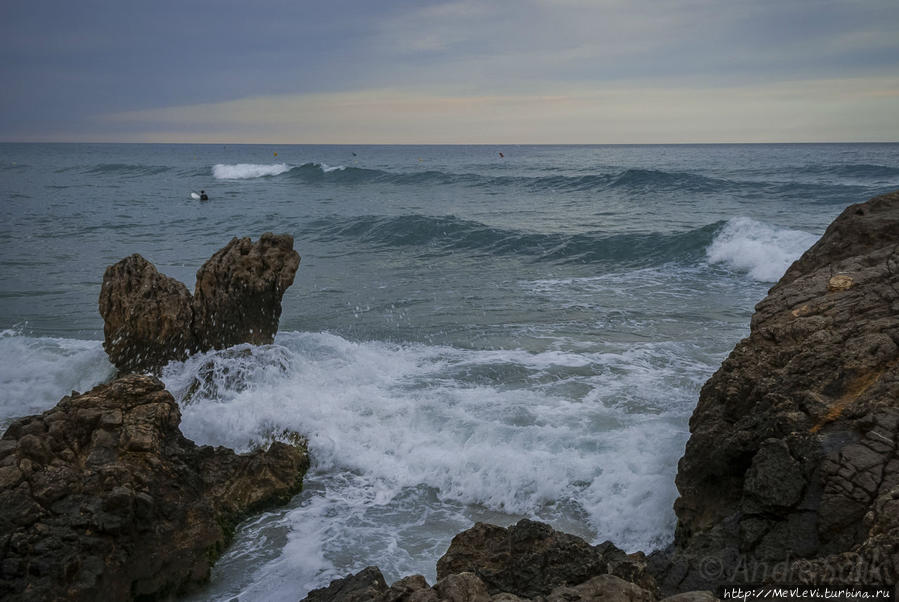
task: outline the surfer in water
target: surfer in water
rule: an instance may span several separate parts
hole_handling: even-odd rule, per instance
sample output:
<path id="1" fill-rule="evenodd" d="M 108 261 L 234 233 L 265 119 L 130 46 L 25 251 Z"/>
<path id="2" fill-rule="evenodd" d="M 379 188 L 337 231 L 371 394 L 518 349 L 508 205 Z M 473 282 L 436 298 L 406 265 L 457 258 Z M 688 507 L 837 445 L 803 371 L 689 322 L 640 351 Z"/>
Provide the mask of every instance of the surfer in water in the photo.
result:
<path id="1" fill-rule="evenodd" d="M 203 189 L 200 192 L 200 199 L 201 201 L 205 201 L 208 200 L 208 196 Z"/>

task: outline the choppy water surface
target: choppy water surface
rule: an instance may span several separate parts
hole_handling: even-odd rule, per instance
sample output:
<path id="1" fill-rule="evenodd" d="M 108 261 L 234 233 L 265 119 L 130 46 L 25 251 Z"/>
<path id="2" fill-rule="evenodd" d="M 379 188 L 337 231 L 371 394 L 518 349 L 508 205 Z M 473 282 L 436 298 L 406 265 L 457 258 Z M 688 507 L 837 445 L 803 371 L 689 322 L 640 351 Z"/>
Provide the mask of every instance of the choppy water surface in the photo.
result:
<path id="1" fill-rule="evenodd" d="M 410 147 L 153 145 L 2 145 L 0 149 L 0 421 L 45 410 L 73 389 L 86 390 L 113 374 L 102 349 L 97 300 L 104 267 L 136 251 L 191 287 L 197 267 L 232 237 L 287 231 L 303 258 L 295 283 L 286 293 L 280 332 L 273 345 L 213 352 L 167 366 L 163 380 L 182 405 L 184 432 L 195 441 L 246 450 L 285 428 L 308 436 L 313 463 L 304 491 L 289 506 L 246 521 L 200 599 L 293 600 L 337 577 L 376 563 L 389 581 L 416 572 L 434 580 L 435 564 L 454 534 L 480 519 L 507 525 L 526 515 L 597 542 L 609 539 L 628 550 L 664 547 L 673 537 L 676 464 L 688 436 L 687 425 L 699 388 L 747 329 L 753 305 L 845 206 L 899 187 L 899 145 L 771 145 L 530 147 Z M 202 188 L 211 196 L 206 203 L 189 198 Z"/>

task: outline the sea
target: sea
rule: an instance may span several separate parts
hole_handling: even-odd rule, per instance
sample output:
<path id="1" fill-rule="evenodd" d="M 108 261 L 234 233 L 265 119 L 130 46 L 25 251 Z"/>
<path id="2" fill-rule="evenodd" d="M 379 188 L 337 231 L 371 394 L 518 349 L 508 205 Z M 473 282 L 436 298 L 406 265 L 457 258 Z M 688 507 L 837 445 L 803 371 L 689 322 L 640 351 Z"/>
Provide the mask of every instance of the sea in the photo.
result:
<path id="1" fill-rule="evenodd" d="M 702 385 L 748 330 L 753 306 L 847 205 L 899 188 L 899 144 L 519 146 L 354 146 L 103 144 L 0 144 L 0 431 L 15 417 L 43 412 L 72 390 L 84 391 L 114 376 L 103 347 L 98 298 L 104 268 L 135 252 L 192 289 L 198 267 L 233 237 L 257 237 L 266 232 L 291 234 L 302 259 L 294 284 L 285 292 L 279 332 L 273 344 L 208 352 L 166 366 L 161 378 L 181 405 L 183 434 L 197 442 L 248 451 L 292 432 L 307 437 L 312 463 L 302 491 L 287 505 L 242 522 L 207 586 L 188 600 L 296 600 L 337 578 L 376 564 L 389 582 L 416 572 L 435 582 L 435 565 L 455 534 L 481 521 L 507 526 L 526 516 L 596 543 L 609 540 L 627 551 L 662 549 L 674 539 L 675 472 L 689 434 L 688 421 Z M 209 201 L 191 197 L 203 189 Z"/>

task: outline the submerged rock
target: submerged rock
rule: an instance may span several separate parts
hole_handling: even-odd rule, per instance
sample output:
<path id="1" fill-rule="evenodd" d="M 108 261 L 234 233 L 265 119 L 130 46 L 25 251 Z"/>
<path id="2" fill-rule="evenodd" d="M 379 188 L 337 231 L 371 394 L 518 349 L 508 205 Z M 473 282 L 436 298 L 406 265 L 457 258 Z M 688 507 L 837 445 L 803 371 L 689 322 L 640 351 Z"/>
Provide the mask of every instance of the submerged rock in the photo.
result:
<path id="1" fill-rule="evenodd" d="M 846 209 L 757 305 L 749 337 L 741 341 L 704 388 L 690 422 L 691 434 L 676 477 L 680 496 L 675 505 L 678 525 L 669 564 L 660 563 L 664 590 L 673 591 L 737 582 L 894 584 L 899 578 L 899 291 L 899 193 L 892 193 Z"/>
<path id="2" fill-rule="evenodd" d="M 308 459 L 304 447 L 273 443 L 268 450 L 239 455 L 225 448 L 198 447 L 180 433 L 180 409 L 159 380 L 148 376 L 127 376 L 79 395 L 66 396 L 50 411 L 14 421 L 0 440 L 0 549 L 3 553 L 0 568 L 0 597 L 27 600 L 161 599 L 187 591 L 208 579 L 211 565 L 229 541 L 237 521 L 247 513 L 271 504 L 283 503 L 300 490 Z"/>
<path id="3" fill-rule="evenodd" d="M 248 238 L 234 239 L 210 258 L 198 271 L 195 292 L 192 296 L 184 284 L 159 273 L 151 263 L 136 253 L 109 267 L 105 272 L 99 300 L 99 311 L 104 320 L 104 348 L 120 373 L 157 371 L 169 361 L 185 359 L 192 352 L 222 349 L 241 343 L 265 344 L 272 342 L 278 328 L 283 294 L 292 283 L 301 259 L 294 249 L 292 236 L 266 233 L 255 244 Z"/>

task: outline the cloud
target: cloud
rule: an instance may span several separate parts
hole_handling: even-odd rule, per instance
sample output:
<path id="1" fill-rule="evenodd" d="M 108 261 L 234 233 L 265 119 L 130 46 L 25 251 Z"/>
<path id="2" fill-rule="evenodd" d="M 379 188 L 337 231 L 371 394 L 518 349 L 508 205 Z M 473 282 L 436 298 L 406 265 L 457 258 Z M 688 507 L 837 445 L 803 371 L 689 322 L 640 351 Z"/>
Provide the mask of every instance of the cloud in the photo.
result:
<path id="1" fill-rule="evenodd" d="M 842 102 L 844 86 L 866 86 L 899 77 L 898 3 L 894 0 L 760 0 L 724 3 L 713 0 L 498 0 L 392 0 L 382 3 L 345 0 L 313 4 L 288 1 L 179 3 L 167 0 L 147 5 L 107 7 L 98 0 L 76 5 L 48 0 L 0 9 L 0 52 L 11 59 L 0 66 L 7 90 L 0 98 L 0 139 L 153 139 L 174 134 L 178 140 L 275 139 L 302 141 L 485 141 L 487 134 L 507 139 L 577 142 L 668 140 L 677 131 L 687 140 L 782 139 L 786 131 L 802 139 L 882 139 L 895 129 L 896 102 L 887 85 L 879 95 Z M 813 82 L 831 82 L 824 93 L 813 93 Z M 874 116 L 883 119 L 880 129 L 867 125 Z M 717 137 L 709 130 L 713 122 L 723 129 Z M 764 109 L 773 111 L 771 119 L 760 117 Z M 864 129 L 848 132 L 850 122 Z"/>
<path id="2" fill-rule="evenodd" d="M 134 137 L 147 141 L 267 142 L 290 143 L 583 143 L 744 142 L 863 140 L 899 140 L 899 124 L 890 119 L 899 96 L 899 78 L 872 78 L 797 80 L 763 86 L 693 87 L 649 84 L 591 88 L 574 86 L 563 89 L 548 89 L 532 94 L 455 95 L 445 91 L 416 88 L 383 88 L 331 94 L 275 95 L 224 102 L 112 114 L 98 118 L 101 122 L 132 130 Z"/>

